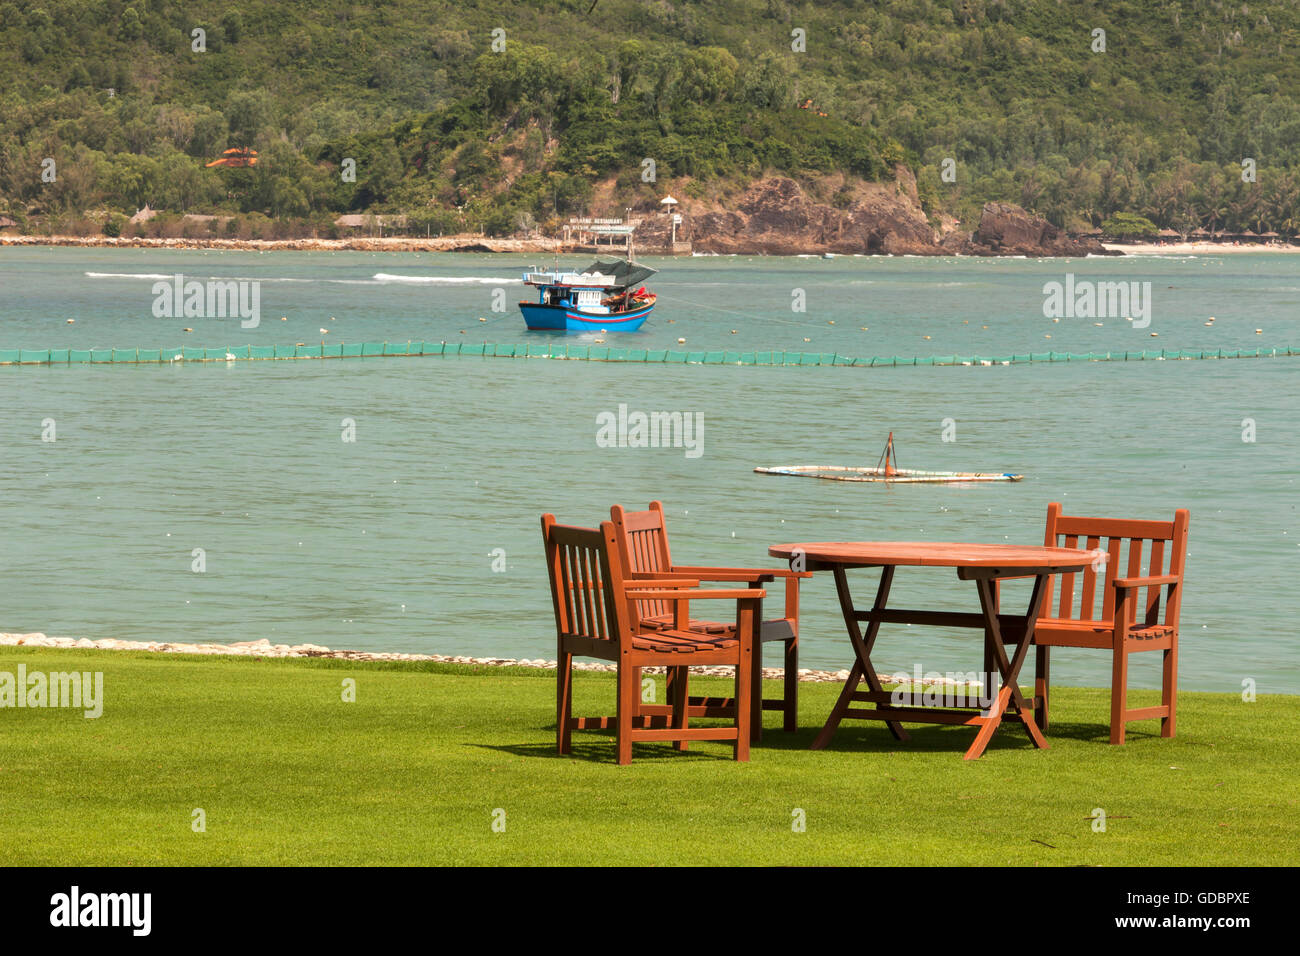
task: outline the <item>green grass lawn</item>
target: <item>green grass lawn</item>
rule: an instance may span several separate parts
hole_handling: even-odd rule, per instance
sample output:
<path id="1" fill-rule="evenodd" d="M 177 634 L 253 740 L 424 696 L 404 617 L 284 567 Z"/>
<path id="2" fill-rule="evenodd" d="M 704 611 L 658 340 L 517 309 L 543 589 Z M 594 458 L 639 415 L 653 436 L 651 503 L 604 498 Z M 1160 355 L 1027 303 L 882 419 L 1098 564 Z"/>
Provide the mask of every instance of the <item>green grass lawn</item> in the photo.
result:
<path id="1" fill-rule="evenodd" d="M 803 684 L 799 734 L 780 733 L 775 712 L 749 764 L 735 764 L 726 745 L 696 742 L 687 754 L 658 743 L 637 746 L 632 766 L 616 767 L 612 734 L 575 732 L 573 757 L 555 756 L 553 672 L 427 664 L 359 664 L 330 660 L 274 660 L 0 647 L 0 671 L 103 671 L 105 704 L 98 720 L 64 709 L 0 709 L 0 865 L 295 864 L 680 864 L 1231 865 L 1294 864 L 1299 856 L 1297 771 L 1300 767 L 1300 697 L 1266 696 L 1249 705 L 1234 695 L 1183 694 L 1176 739 L 1160 740 L 1155 721 L 1132 724 L 1124 748 L 1106 744 L 1107 691 L 1067 688 L 1056 690 L 1049 751 L 1033 750 L 1021 728 L 1005 725 L 980 761 L 962 761 L 972 728 L 918 727 L 907 745 L 895 743 L 881 723 L 845 722 L 827 751 L 807 750 L 837 693 L 838 685 Z M 575 713 L 612 713 L 614 680 L 605 674 L 576 677 Z M 723 694 L 729 682 L 697 680 L 692 687 Z M 1106 832 L 1093 832 L 1094 807 L 1106 812 Z M 356 702 L 341 700 L 346 678 L 356 680 Z M 792 832 L 794 809 L 805 811 L 806 832 Z M 205 811 L 206 832 L 191 829 L 194 809 Z M 1156 692 L 1134 692 L 1134 704 L 1155 702 Z M 504 810 L 505 832 L 492 830 L 496 810 Z"/>

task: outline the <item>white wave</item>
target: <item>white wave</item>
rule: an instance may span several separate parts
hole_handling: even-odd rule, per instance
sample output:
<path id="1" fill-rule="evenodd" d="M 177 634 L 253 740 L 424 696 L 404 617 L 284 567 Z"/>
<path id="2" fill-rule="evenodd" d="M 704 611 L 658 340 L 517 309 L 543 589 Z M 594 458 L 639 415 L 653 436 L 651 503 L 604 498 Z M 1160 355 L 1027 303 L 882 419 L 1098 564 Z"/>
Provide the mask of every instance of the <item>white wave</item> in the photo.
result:
<path id="1" fill-rule="evenodd" d="M 323 281 L 340 281 L 338 280 L 325 280 L 291 277 L 258 277 L 236 276 L 217 276 L 213 275 L 199 276 L 183 272 L 166 274 L 144 273 L 116 273 L 84 272 L 85 276 L 93 278 L 121 278 L 151 280 L 174 280 L 179 273 L 184 281 L 238 281 L 261 282 L 312 283 Z"/>
<path id="2" fill-rule="evenodd" d="M 263 276 L 235 276 L 197 275 L 181 272 L 184 281 L 228 281 L 269 283 L 338 284 L 376 285 L 388 282 L 423 284 L 485 284 L 496 285 L 518 283 L 519 278 L 457 276 L 446 277 L 432 276 L 407 276 L 383 273 L 378 273 L 370 278 L 348 279 Z M 163 274 L 153 273 L 112 273 L 87 271 L 84 275 L 91 278 L 118 278 L 144 280 L 174 280 L 176 273 Z"/>
<path id="3" fill-rule="evenodd" d="M 111 273 L 89 272 L 84 273 L 85 276 L 93 278 L 125 278 L 134 279 L 165 280 L 174 278 L 174 274 L 130 273 Z"/>
<path id="4" fill-rule="evenodd" d="M 397 282 L 431 284 L 491 284 L 516 283 L 522 281 L 517 278 L 503 278 L 468 276 L 414 276 L 377 273 L 372 279 L 382 282 Z"/>

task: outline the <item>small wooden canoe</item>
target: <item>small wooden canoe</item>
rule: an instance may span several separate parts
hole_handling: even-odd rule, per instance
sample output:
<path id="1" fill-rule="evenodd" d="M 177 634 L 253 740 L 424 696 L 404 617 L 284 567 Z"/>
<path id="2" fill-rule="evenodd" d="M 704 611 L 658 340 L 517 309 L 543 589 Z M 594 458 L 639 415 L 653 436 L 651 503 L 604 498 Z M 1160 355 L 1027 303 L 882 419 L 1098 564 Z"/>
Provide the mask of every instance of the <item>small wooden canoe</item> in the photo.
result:
<path id="1" fill-rule="evenodd" d="M 894 466 L 894 451 L 893 434 L 891 431 L 876 467 L 832 466 L 815 466 L 755 467 L 755 473 L 856 482 L 925 483 L 952 483 L 1006 481 L 1021 481 L 1024 475 L 1009 473 L 982 473 L 927 471 L 908 469 L 900 469 Z"/>
<path id="2" fill-rule="evenodd" d="M 788 466 L 784 467 L 755 467 L 755 473 L 784 476 L 807 477 L 841 481 L 862 482 L 919 483 L 951 483 L 1005 481 L 1021 481 L 1024 475 L 1008 473 L 978 473 L 925 471 L 906 469 L 891 469 L 887 475 L 885 468 L 841 466 Z"/>

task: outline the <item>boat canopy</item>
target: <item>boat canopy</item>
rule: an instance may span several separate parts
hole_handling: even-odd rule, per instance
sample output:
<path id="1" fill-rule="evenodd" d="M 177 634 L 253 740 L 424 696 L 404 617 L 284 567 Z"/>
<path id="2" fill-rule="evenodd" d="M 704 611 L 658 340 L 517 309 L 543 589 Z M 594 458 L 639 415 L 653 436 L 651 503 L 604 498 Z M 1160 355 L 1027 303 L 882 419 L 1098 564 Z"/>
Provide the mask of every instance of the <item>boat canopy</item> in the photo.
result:
<path id="1" fill-rule="evenodd" d="M 619 287 L 628 287 L 640 284 L 652 275 L 657 274 L 657 270 L 623 259 L 604 260 L 598 259 L 592 265 L 583 270 L 584 275 L 598 274 L 616 279 Z"/>

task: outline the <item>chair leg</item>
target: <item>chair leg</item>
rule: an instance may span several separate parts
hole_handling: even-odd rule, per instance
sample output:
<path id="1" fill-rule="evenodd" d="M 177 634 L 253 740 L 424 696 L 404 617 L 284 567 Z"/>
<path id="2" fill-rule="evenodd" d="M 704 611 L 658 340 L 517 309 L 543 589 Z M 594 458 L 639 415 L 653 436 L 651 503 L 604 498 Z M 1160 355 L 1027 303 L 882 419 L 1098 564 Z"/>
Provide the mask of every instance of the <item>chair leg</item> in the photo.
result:
<path id="1" fill-rule="evenodd" d="M 798 728 L 798 641 L 797 636 L 785 642 L 783 730 L 787 733 L 796 733 Z"/>
<path id="2" fill-rule="evenodd" d="M 1113 652 L 1111 708 L 1110 721 L 1110 744 L 1121 745 L 1125 743 L 1125 721 L 1128 657 L 1125 645 L 1127 641 L 1118 636 Z"/>
<path id="3" fill-rule="evenodd" d="M 1045 646 L 1035 646 L 1035 688 L 1034 695 L 1037 699 L 1035 721 L 1041 731 L 1046 732 L 1048 725 L 1049 708 L 1048 704 L 1050 681 L 1050 671 L 1049 648 Z"/>
<path id="4" fill-rule="evenodd" d="M 632 757 L 632 748 L 631 731 L 638 708 L 639 687 L 634 683 L 637 668 L 624 666 L 620 663 L 617 673 L 617 715 L 616 719 L 617 731 L 617 764 L 622 765 L 630 764 Z"/>
<path id="5" fill-rule="evenodd" d="M 689 667 L 685 666 L 667 667 L 668 678 L 672 684 L 669 693 L 669 701 L 672 706 L 672 726 L 678 729 L 686 729 L 688 725 L 689 711 Z M 680 739 L 673 742 L 674 748 L 680 751 L 689 751 L 689 741 Z"/>
<path id="6" fill-rule="evenodd" d="M 752 656 L 741 653 L 736 670 L 735 685 L 736 713 L 736 727 L 735 760 L 747 762 L 749 758 L 749 752 L 752 729 L 750 725 L 752 710 L 749 698 L 754 670 Z"/>
<path id="7" fill-rule="evenodd" d="M 1167 738 L 1175 737 L 1176 727 L 1177 669 L 1177 640 L 1176 635 L 1171 647 L 1163 652 L 1162 704 L 1168 708 L 1168 716 L 1161 719 L 1161 736 Z"/>
<path id="8" fill-rule="evenodd" d="M 762 644 L 758 634 L 754 635 L 750 690 L 750 740 L 754 743 L 761 743 L 763 727 L 763 697 Z"/>
<path id="9" fill-rule="evenodd" d="M 560 650 L 558 654 L 557 671 L 557 754 L 562 755 L 571 753 L 571 730 L 569 723 L 572 712 L 572 670 L 573 654 Z"/>

